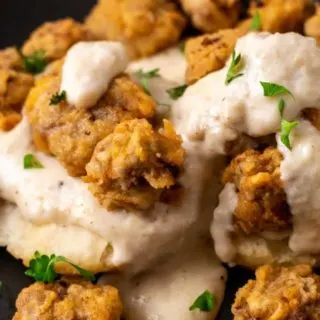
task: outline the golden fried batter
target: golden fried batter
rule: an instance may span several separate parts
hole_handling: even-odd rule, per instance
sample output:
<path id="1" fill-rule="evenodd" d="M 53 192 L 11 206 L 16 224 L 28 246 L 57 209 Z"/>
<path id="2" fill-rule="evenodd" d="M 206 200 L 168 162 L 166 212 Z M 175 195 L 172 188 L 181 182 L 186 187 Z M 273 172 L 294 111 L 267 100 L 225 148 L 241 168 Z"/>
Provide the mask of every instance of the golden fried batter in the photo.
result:
<path id="1" fill-rule="evenodd" d="M 114 79 L 106 92 L 93 108 L 85 110 L 78 109 L 64 101 L 58 105 L 50 105 L 50 98 L 59 90 L 60 84 L 60 78 L 50 76 L 39 79 L 36 85 L 31 91 L 26 102 L 26 110 L 31 122 L 33 130 L 33 139 L 37 148 L 46 152 L 50 152 L 57 157 L 60 162 L 66 167 L 70 175 L 77 176 L 85 175 L 85 166 L 89 162 L 96 144 L 110 134 L 118 123 L 125 120 L 137 118 L 150 118 L 154 116 L 155 108 L 155 103 L 152 98 L 148 95 L 137 85 L 126 76 L 120 76 Z"/>
<path id="2" fill-rule="evenodd" d="M 311 266 L 307 265 L 299 265 L 292 267 L 286 267 L 266 265 L 256 270 L 256 280 L 251 280 L 242 288 L 237 293 L 235 301 L 232 307 L 232 312 L 234 316 L 234 320 L 247 320 L 251 319 L 268 320 L 316 320 L 320 319 L 320 277 L 312 272 Z"/>
<path id="3" fill-rule="evenodd" d="M 94 40 L 92 35 L 86 27 L 70 18 L 65 18 L 67 19 L 58 20 L 54 22 L 46 22 L 35 30 L 24 44 L 22 48 L 22 53 L 27 56 L 32 55 L 35 51 L 43 50 L 48 61 L 51 61 L 62 58 L 67 52 L 70 47 L 77 42 L 82 41 Z"/>
<path id="4" fill-rule="evenodd" d="M 148 209 L 160 196 L 162 191 L 176 185 L 176 176 L 182 169 L 184 158 L 184 151 L 182 147 L 182 139 L 176 134 L 172 125 L 168 120 L 164 120 L 164 128 L 155 132 L 146 119 L 137 119 L 123 122 L 116 126 L 115 131 L 98 144 L 91 160 L 86 168 L 87 174 L 85 181 L 91 183 L 90 189 L 95 196 L 99 199 L 102 205 L 109 209 L 120 207 L 130 209 Z"/>
<path id="5" fill-rule="evenodd" d="M 237 156 L 225 170 L 223 176 L 223 183 L 234 183 L 238 193 L 238 204 L 234 214 L 235 222 L 246 234 L 268 230 L 280 230 L 288 227 L 291 222 L 291 216 L 280 176 L 280 164 L 283 157 L 275 147 L 269 147 L 262 153 L 252 150 L 248 150 Z"/>
<path id="6" fill-rule="evenodd" d="M 316 4 L 316 11 L 315 15 L 308 19 L 305 23 L 304 27 L 304 31 L 307 36 L 310 36 L 315 38 L 318 44 L 320 44 L 320 3 Z"/>
<path id="7" fill-rule="evenodd" d="M 174 44 L 178 41 L 181 34 L 186 24 L 185 18 L 177 9 L 173 1 L 165 0 L 101 0 L 94 8 L 86 20 L 86 24 L 98 39 L 120 41 L 128 47 L 129 53 L 132 58 L 137 58 L 151 55 Z"/>
<path id="8" fill-rule="evenodd" d="M 120 320 L 123 307 L 117 289 L 113 287 L 105 285 L 104 286 L 96 285 L 83 281 L 75 281 L 61 280 L 55 283 L 47 284 L 38 282 L 22 290 L 17 299 L 16 304 L 17 311 L 12 320 L 84 320 L 88 319 L 93 320 Z"/>
<path id="9" fill-rule="evenodd" d="M 233 27 L 237 22 L 239 18 L 241 7 L 241 1 L 237 0 L 180 0 L 181 4 L 188 15 L 190 15 L 192 21 L 195 27 L 205 32 L 215 32 L 219 30 Z"/>
<path id="10" fill-rule="evenodd" d="M 0 130 L 4 130 L 7 131 L 12 129 L 21 119 L 19 112 L 20 111 L 25 99 L 34 83 L 33 76 L 24 72 L 22 57 L 15 48 L 8 48 L 0 51 Z"/>
<path id="11" fill-rule="evenodd" d="M 259 12 L 261 19 L 262 31 L 268 31 L 273 33 L 278 32 L 302 31 L 304 21 L 310 14 L 312 12 L 310 2 L 309 0 L 251 0 L 250 12 L 252 16 L 257 12 Z"/>
<path id="12" fill-rule="evenodd" d="M 230 56 L 235 46 L 237 40 L 244 34 L 243 29 L 225 29 L 212 34 L 204 35 L 188 40 L 186 44 L 185 54 L 188 65 L 186 73 L 186 83 L 191 84 L 208 74 L 219 69 L 223 68 L 226 62 Z"/>

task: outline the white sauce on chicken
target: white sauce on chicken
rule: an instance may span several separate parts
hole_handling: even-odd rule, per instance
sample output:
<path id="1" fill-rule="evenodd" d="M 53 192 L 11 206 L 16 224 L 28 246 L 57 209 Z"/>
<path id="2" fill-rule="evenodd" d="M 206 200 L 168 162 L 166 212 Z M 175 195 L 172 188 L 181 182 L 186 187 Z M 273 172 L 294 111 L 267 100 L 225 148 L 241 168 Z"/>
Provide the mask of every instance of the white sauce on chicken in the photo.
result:
<path id="1" fill-rule="evenodd" d="M 226 76 L 231 60 L 222 70 L 210 74 L 188 88 L 182 98 L 178 100 L 172 108 L 177 130 L 189 139 L 203 142 L 202 152 L 214 154 L 224 152 L 226 142 L 235 139 L 239 134 L 244 133 L 254 137 L 263 136 L 276 132 L 280 125 L 280 118 L 278 108 L 279 97 L 264 97 L 260 81 L 277 83 L 286 87 L 292 92 L 294 99 L 289 96 L 285 96 L 286 106 L 284 116 L 288 121 L 297 117 L 302 109 L 310 107 L 320 107 L 320 50 L 314 39 L 306 37 L 293 33 L 271 35 L 267 33 L 251 33 L 238 40 L 235 50 L 237 54 L 241 54 L 244 61 L 243 76 L 236 78 L 229 85 L 225 85 Z"/>
<path id="2" fill-rule="evenodd" d="M 62 73 L 61 92 L 65 89 L 67 96 L 67 101 L 78 108 L 86 108 L 94 106 L 107 89 L 111 80 L 126 69 L 129 59 L 125 47 L 121 44 L 117 42 L 101 41 L 96 42 L 80 42 L 74 45 L 67 53 L 63 67 Z"/>

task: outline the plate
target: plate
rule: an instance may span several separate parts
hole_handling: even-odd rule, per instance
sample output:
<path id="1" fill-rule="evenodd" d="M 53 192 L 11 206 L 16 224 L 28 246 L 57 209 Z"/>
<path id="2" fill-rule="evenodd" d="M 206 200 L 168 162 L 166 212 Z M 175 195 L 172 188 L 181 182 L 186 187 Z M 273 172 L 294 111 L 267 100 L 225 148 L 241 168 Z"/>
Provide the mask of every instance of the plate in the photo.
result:
<path id="1" fill-rule="evenodd" d="M 13 45 L 20 45 L 34 29 L 45 21 L 53 20 L 69 16 L 81 20 L 89 11 L 91 7 L 95 4 L 95 0 L 45 0 L 34 0 L 30 1 L 22 0 L 7 0 L 1 2 L 0 19 L 0 48 Z M 4 248 L 0 248 L 0 280 L 2 284 L 0 291 L 0 320 L 10 320 L 15 310 L 14 305 L 16 297 L 22 288 L 33 282 L 23 274 L 25 269 L 20 261 L 16 260 L 9 255 Z M 253 272 L 238 267 L 228 269 L 229 276 L 224 301 L 217 320 L 233 320 L 230 311 L 236 290 L 240 287 L 245 284 L 248 279 L 253 277 Z"/>

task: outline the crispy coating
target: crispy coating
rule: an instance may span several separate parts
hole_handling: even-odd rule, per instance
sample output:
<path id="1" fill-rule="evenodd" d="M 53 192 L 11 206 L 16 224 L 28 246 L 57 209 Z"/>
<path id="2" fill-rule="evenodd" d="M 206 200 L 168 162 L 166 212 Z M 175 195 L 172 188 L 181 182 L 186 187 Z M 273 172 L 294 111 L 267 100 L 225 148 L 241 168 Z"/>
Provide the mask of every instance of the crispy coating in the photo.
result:
<path id="1" fill-rule="evenodd" d="M 188 40 L 186 44 L 185 55 L 187 60 L 186 83 L 191 84 L 208 74 L 219 69 L 223 68 L 226 62 L 230 56 L 235 46 L 237 39 L 244 34 L 243 28 L 239 29 L 229 29 L 221 30 L 215 33 L 199 36 Z"/>
<path id="2" fill-rule="evenodd" d="M 86 168 L 87 174 L 85 181 L 91 183 L 90 190 L 100 201 L 102 205 L 109 209 L 120 207 L 130 209 L 148 209 L 160 197 L 161 192 L 172 187 L 176 184 L 177 175 L 182 169 L 184 158 L 184 151 L 182 147 L 182 139 L 176 134 L 172 125 L 168 120 L 164 120 L 164 127 L 158 131 L 155 131 L 147 120 L 143 119 L 136 119 L 123 122 L 116 126 L 115 131 L 98 144 L 91 160 Z"/>
<path id="3" fill-rule="evenodd" d="M 27 56 L 32 55 L 35 51 L 43 50 L 48 61 L 53 61 L 62 58 L 67 52 L 70 47 L 77 42 L 82 41 L 94 40 L 94 38 L 86 27 L 70 18 L 59 20 L 52 22 L 46 22 L 35 30 L 30 37 L 23 45 L 22 49 L 22 53 Z"/>
<path id="4" fill-rule="evenodd" d="M 17 311 L 13 318 L 13 320 L 81 320 L 89 319 L 92 320 L 120 320 L 123 307 L 117 289 L 107 285 L 102 286 L 83 281 L 75 281 L 61 280 L 55 283 L 47 284 L 37 282 L 22 290 L 17 299 L 16 304 Z"/>
<path id="5" fill-rule="evenodd" d="M 137 118 L 150 118 L 154 116 L 155 108 L 155 101 L 148 95 L 137 85 L 126 76 L 120 76 L 114 79 L 106 92 L 93 108 L 85 110 L 78 109 L 64 101 L 58 105 L 50 105 L 50 100 L 53 94 L 59 90 L 60 85 L 60 81 L 59 77 L 53 77 L 49 76 L 40 78 L 35 86 L 31 91 L 26 102 L 26 111 L 30 119 L 33 130 L 33 141 L 38 149 L 55 155 L 72 176 L 80 176 L 85 175 L 85 166 L 89 162 L 95 147 L 97 143 L 111 133 L 116 125 L 122 121 Z"/>
<path id="6" fill-rule="evenodd" d="M 151 55 L 174 44 L 178 41 L 183 30 L 186 24 L 186 20 L 182 14 L 178 11 L 176 6 L 173 1 L 165 0 L 101 0 L 94 8 L 86 20 L 86 24 L 98 39 L 120 41 L 127 46 L 129 53 L 132 58 L 137 58 Z"/>
<path id="7" fill-rule="evenodd" d="M 237 22 L 239 18 L 241 9 L 241 1 L 237 0 L 180 0 L 183 8 L 190 17 L 194 26 L 204 32 L 215 32 L 220 30 L 233 27 Z"/>
<path id="8" fill-rule="evenodd" d="M 253 16 L 257 12 L 259 12 L 261 19 L 262 31 L 268 31 L 273 33 L 278 32 L 286 32 L 295 31 L 299 32 L 303 30 L 303 24 L 306 18 L 310 15 L 311 11 L 311 1 L 307 0 L 251 0 L 250 13 Z"/>
<path id="9" fill-rule="evenodd" d="M 242 288 L 237 292 L 235 301 L 232 307 L 232 312 L 234 316 L 234 320 L 246 320 L 250 319 L 269 320 L 316 320 L 320 319 L 320 277 L 313 273 L 310 265 L 297 265 L 293 267 L 284 267 L 278 266 L 266 265 L 257 269 L 256 274 L 256 280 L 251 280 Z"/>
<path id="10" fill-rule="evenodd" d="M 234 214 L 235 224 L 243 231 L 247 234 L 263 231 L 279 230 L 286 229 L 291 223 L 291 216 L 280 176 L 280 164 L 282 160 L 282 156 L 276 148 L 270 147 L 261 153 L 254 150 L 248 150 L 237 156 L 232 160 L 230 165 L 225 170 L 223 176 L 223 183 L 234 183 L 236 187 L 238 195 L 238 204 Z"/>
<path id="11" fill-rule="evenodd" d="M 304 27 L 304 31 L 307 36 L 310 36 L 315 38 L 318 44 L 320 44 L 320 3 L 316 4 L 316 11 L 315 15 L 310 18 L 305 22 Z"/>
<path id="12" fill-rule="evenodd" d="M 9 131 L 20 121 L 20 117 L 19 112 L 34 82 L 33 76 L 24 72 L 23 67 L 22 57 L 15 48 L 7 48 L 0 51 L 0 130 Z"/>

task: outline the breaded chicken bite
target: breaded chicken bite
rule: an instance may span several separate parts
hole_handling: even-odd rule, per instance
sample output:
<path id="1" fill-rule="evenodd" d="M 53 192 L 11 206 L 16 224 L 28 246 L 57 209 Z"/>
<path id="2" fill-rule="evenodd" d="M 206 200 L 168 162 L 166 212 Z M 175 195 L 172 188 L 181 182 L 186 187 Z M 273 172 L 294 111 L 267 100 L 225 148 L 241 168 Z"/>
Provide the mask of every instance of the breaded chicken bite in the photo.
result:
<path id="1" fill-rule="evenodd" d="M 116 78 L 111 82 L 107 91 L 101 98 L 95 106 L 89 109 L 78 109 L 64 101 L 57 105 L 50 104 L 52 96 L 60 90 L 60 78 L 50 76 L 39 79 L 36 85 L 31 91 L 26 102 L 26 112 L 29 117 L 33 131 L 33 139 L 36 146 L 39 150 L 53 154 L 65 167 L 71 176 L 80 176 L 85 175 L 85 166 L 89 162 L 96 144 L 112 132 L 115 126 L 122 121 L 137 118 L 153 118 L 155 111 L 155 103 L 153 99 L 143 91 L 143 89 L 137 85 L 126 76 L 120 76 Z"/>
<path id="2" fill-rule="evenodd" d="M 268 320 L 316 320 L 320 319 L 320 277 L 312 272 L 311 265 L 297 265 L 293 267 L 284 267 L 278 266 L 266 265 L 257 269 L 256 274 L 256 280 L 251 280 L 242 288 L 237 292 L 235 301 L 232 307 L 232 312 L 234 316 L 234 320 L 247 320 L 251 319 Z"/>
<path id="3" fill-rule="evenodd" d="M 219 30 L 233 27 L 237 22 L 239 18 L 241 10 L 241 1 L 237 0 L 180 0 L 184 10 L 191 18 L 193 25 L 197 28 L 204 32 L 215 32 Z"/>
<path id="4" fill-rule="evenodd" d="M 0 130 L 4 130 L 7 131 L 13 128 L 21 119 L 20 111 L 25 100 L 34 82 L 32 75 L 24 72 L 23 67 L 23 60 L 21 56 L 15 48 L 8 48 L 0 51 Z"/>
<path id="5" fill-rule="evenodd" d="M 234 48 L 238 38 L 244 34 L 243 29 L 225 29 L 212 34 L 202 35 L 188 40 L 186 44 L 185 55 L 187 60 L 186 83 L 191 84 L 208 74 L 224 67 Z"/>
<path id="6" fill-rule="evenodd" d="M 316 39 L 317 43 L 320 44 L 320 3 L 316 4 L 316 11 L 315 15 L 310 18 L 305 22 L 304 27 L 304 33 L 308 36 L 310 36 Z"/>
<path id="7" fill-rule="evenodd" d="M 23 44 L 22 53 L 26 56 L 30 56 L 39 51 L 43 51 L 46 59 L 49 61 L 53 61 L 62 58 L 67 52 L 70 47 L 77 42 L 93 40 L 95 39 L 86 27 L 70 18 L 65 19 L 59 20 L 52 22 L 47 22 L 39 27 L 31 34 L 29 39 Z"/>
<path id="8" fill-rule="evenodd" d="M 305 20 L 312 12 L 312 1 L 308 0 L 251 0 L 250 10 L 250 14 L 254 16 L 256 12 L 259 12 L 261 20 L 261 27 L 262 31 L 268 31 L 273 33 L 278 32 L 285 32 L 296 31 L 298 32 L 303 30 L 303 24 Z"/>
<path id="9" fill-rule="evenodd" d="M 263 153 L 253 150 L 248 150 L 237 156 L 232 160 L 230 164 L 225 170 L 223 176 L 223 184 L 230 183 L 235 184 L 238 197 L 238 203 L 234 215 L 234 219 L 235 223 L 244 233 L 249 234 L 256 232 L 267 231 L 276 231 L 286 229 L 291 223 L 291 216 L 285 193 L 280 176 L 280 164 L 282 160 L 282 156 L 278 150 L 273 147 L 269 147 Z"/>
<path id="10" fill-rule="evenodd" d="M 16 304 L 17 311 L 12 320 L 72 320 L 79 319 L 102 320 L 120 320 L 123 307 L 117 289 L 107 285 L 94 285 L 88 282 L 80 281 L 75 282 L 62 279 L 55 283 L 46 284 L 37 282 L 22 290 L 17 299 Z"/>
<path id="11" fill-rule="evenodd" d="M 100 201 L 107 209 L 120 208 L 144 210 L 152 206 L 156 200 L 158 200 L 162 192 L 176 185 L 178 175 L 182 170 L 184 159 L 184 151 L 182 147 L 182 139 L 176 134 L 172 125 L 168 120 L 164 120 L 164 127 L 155 132 L 150 123 L 144 119 L 136 119 L 123 122 L 116 126 L 115 131 L 98 144 L 91 160 L 86 167 L 87 173 L 85 181 L 91 183 L 90 190 Z"/>
<path id="12" fill-rule="evenodd" d="M 97 38 L 103 40 L 108 40 L 119 41 L 127 46 L 129 53 L 132 58 L 137 58 L 151 55 L 174 44 L 178 41 L 183 30 L 186 24 L 186 19 L 178 10 L 173 1 L 167 0 L 101 0 L 94 8 L 86 20 L 86 24 Z"/>

